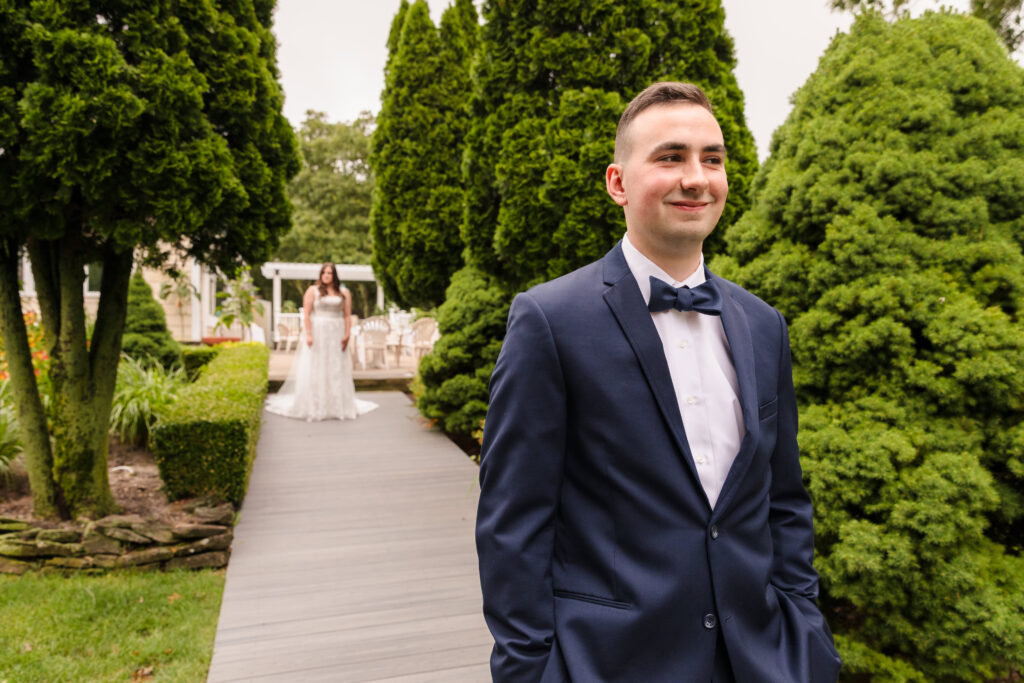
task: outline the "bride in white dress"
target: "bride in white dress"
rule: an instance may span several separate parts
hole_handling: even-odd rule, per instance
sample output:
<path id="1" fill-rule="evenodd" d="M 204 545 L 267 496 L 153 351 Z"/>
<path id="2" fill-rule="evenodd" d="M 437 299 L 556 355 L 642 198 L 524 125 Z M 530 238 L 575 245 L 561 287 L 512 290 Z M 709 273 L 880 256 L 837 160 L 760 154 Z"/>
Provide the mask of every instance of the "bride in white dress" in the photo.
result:
<path id="1" fill-rule="evenodd" d="M 326 262 L 321 269 L 317 284 L 309 287 L 304 296 L 304 335 L 286 380 L 277 393 L 268 396 L 265 407 L 268 411 L 289 417 L 308 420 L 353 419 L 376 408 L 377 404 L 356 398 L 352 374 L 352 364 L 348 348 L 351 317 L 351 292 L 340 284 L 335 266 Z"/>

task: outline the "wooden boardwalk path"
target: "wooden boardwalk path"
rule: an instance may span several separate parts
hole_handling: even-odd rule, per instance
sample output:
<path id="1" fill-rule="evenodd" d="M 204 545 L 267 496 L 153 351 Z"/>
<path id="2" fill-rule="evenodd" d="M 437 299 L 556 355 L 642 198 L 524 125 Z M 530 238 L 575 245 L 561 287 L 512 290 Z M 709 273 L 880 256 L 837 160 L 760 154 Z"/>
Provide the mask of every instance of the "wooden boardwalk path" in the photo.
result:
<path id="1" fill-rule="evenodd" d="M 258 454 L 235 535 L 208 683 L 259 681 L 302 682 L 477 683 L 490 680 L 487 663 L 492 641 L 483 621 L 473 531 L 478 492 L 477 467 L 440 432 L 427 428 L 406 396 L 399 392 L 371 392 L 358 394 L 381 405 L 378 409 L 353 421 L 303 422 L 265 413 Z"/>

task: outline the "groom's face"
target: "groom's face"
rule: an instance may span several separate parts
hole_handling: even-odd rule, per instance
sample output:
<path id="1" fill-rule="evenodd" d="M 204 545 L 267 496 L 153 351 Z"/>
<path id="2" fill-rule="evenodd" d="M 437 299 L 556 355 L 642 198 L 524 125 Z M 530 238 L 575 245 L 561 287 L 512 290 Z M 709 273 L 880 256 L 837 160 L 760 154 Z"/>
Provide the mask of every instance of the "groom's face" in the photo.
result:
<path id="1" fill-rule="evenodd" d="M 728 191 L 728 184 L 725 166 L 726 153 L 722 132 L 712 113 L 699 105 L 688 103 L 657 104 L 641 112 L 630 124 L 616 162 L 609 166 L 606 178 L 609 194 L 624 209 L 629 239 L 643 252 L 651 256 L 663 254 L 669 256 L 698 247 L 713 230 L 723 211 Z"/>

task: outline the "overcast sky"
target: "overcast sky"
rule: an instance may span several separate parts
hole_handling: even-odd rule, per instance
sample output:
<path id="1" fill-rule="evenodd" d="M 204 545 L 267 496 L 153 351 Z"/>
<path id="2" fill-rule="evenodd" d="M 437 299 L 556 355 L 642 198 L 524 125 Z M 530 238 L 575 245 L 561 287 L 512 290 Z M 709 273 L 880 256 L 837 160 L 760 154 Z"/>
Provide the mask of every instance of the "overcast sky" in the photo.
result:
<path id="1" fill-rule="evenodd" d="M 279 42 L 278 61 L 286 97 L 284 113 L 296 127 L 309 109 L 326 112 L 331 121 L 352 121 L 362 110 L 379 111 L 388 29 L 401 0 L 278 0 L 274 30 Z M 850 14 L 829 12 L 826 0 L 724 0 L 727 29 L 735 41 L 737 61 L 736 77 L 745 96 L 747 123 L 754 136 L 762 161 L 766 155 L 772 132 L 784 121 L 790 109 L 790 97 L 816 68 L 818 60 L 836 32 L 847 30 L 851 22 Z M 435 24 L 450 0 L 428 0 Z M 938 6 L 938 0 L 910 0 L 915 12 Z M 966 8 L 970 0 L 948 0 L 945 4 L 961 9 Z"/>

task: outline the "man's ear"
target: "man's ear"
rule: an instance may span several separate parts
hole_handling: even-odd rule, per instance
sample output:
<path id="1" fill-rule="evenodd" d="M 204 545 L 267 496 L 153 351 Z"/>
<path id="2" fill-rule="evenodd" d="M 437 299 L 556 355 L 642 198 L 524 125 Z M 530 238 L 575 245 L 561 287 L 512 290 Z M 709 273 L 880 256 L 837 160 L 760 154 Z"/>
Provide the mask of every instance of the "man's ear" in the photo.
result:
<path id="1" fill-rule="evenodd" d="M 623 183 L 623 169 L 621 164 L 613 163 L 606 168 L 606 185 L 607 191 L 616 204 L 624 207 L 627 203 L 626 193 Z"/>

